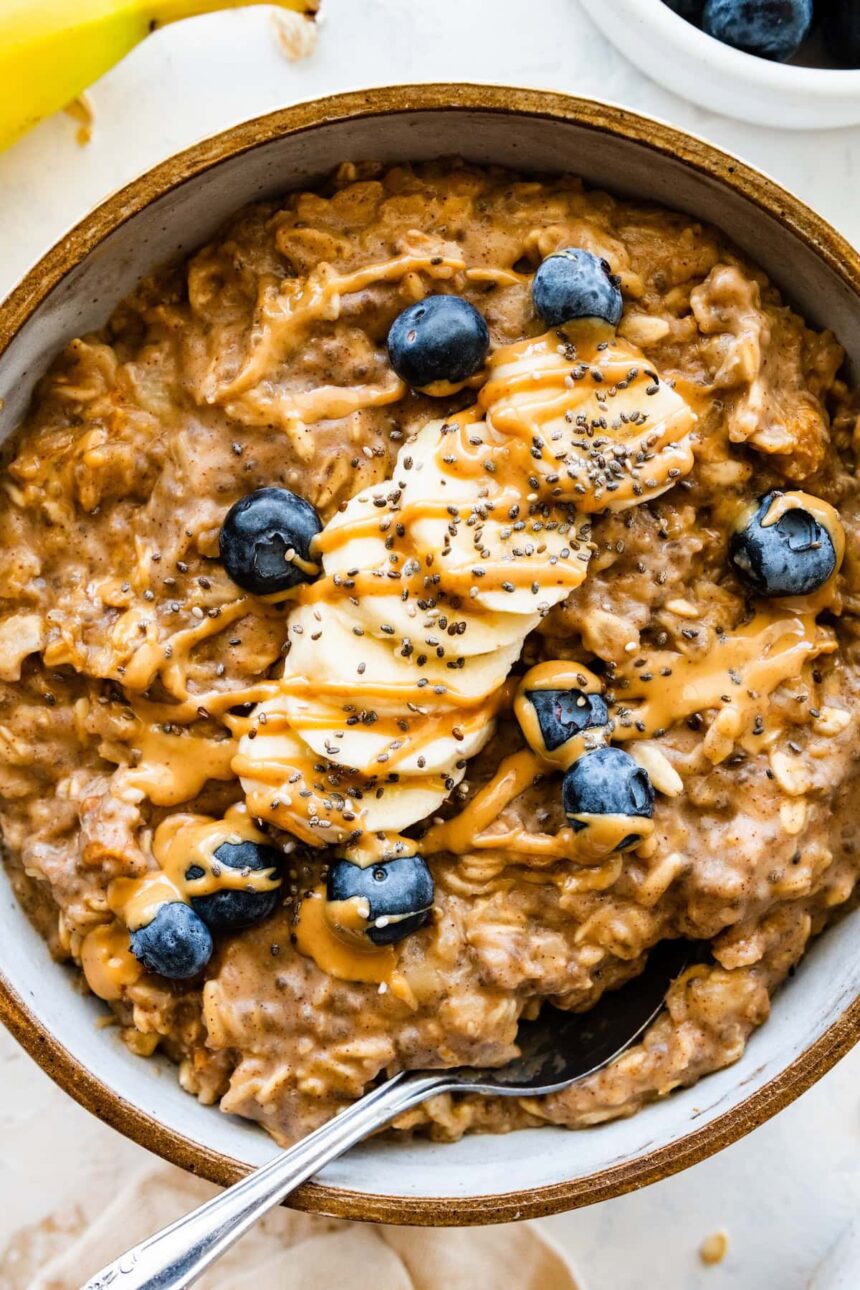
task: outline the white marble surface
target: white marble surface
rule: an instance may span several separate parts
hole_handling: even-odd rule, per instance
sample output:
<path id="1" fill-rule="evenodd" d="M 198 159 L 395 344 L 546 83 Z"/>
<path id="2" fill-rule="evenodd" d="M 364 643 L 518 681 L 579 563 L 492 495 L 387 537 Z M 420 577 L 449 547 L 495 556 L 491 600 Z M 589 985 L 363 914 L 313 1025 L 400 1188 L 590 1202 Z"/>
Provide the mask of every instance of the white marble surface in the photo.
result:
<path id="1" fill-rule="evenodd" d="M 0 159 L 0 294 L 93 204 L 153 163 L 210 133 L 300 98 L 384 82 L 433 79 L 495 81 L 558 89 L 617 101 L 682 125 L 757 163 L 811 203 L 857 244 L 860 240 L 857 176 L 860 129 L 803 133 L 767 130 L 705 113 L 647 81 L 617 55 L 588 23 L 575 0 L 390 0 L 324 0 L 317 53 L 300 63 L 287 62 L 275 38 L 272 11 L 260 9 L 214 15 L 158 32 L 101 82 L 91 94 L 96 114 L 94 138 L 85 150 L 75 144 L 76 125 L 63 115 L 45 122 Z M 637 1194 L 547 1221 L 547 1229 L 572 1253 L 587 1290 L 801 1290 L 860 1203 L 860 1056 L 856 1052 L 784 1114 L 711 1161 Z M 0 1243 L 16 1228 L 84 1195 L 93 1203 L 110 1195 L 118 1179 L 147 1155 L 95 1121 L 61 1094 L 5 1034 L 0 1034 Z M 701 1239 L 720 1228 L 729 1234 L 729 1253 L 721 1265 L 705 1268 L 696 1255 Z M 372 1272 L 359 1272 L 350 1290 L 373 1287 Z"/>

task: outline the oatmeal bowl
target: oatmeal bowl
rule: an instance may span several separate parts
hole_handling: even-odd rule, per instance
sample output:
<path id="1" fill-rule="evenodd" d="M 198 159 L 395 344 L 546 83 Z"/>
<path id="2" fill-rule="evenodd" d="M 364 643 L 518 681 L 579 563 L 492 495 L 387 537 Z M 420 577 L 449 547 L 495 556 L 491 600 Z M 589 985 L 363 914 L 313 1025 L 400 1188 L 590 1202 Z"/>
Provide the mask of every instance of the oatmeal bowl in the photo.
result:
<path id="1" fill-rule="evenodd" d="M 0 1011 L 7 1025 L 61 1086 L 116 1128 L 183 1166 L 227 1184 L 400 1069 L 502 1064 L 515 1055 L 518 1023 L 550 1007 L 585 1012 L 641 972 L 658 942 L 687 937 L 699 948 L 646 1034 L 604 1070 L 543 1100 L 438 1096 L 301 1188 L 291 1203 L 334 1215 L 410 1223 L 483 1223 L 541 1214 L 605 1198 L 685 1167 L 753 1128 L 809 1086 L 856 1041 L 859 1011 L 852 800 L 860 682 L 856 637 L 859 257 L 812 212 L 765 177 L 691 136 L 611 106 L 527 90 L 447 85 L 371 90 L 286 109 L 223 134 L 158 167 L 91 214 L 31 272 L 0 311 L 0 425 L 4 439 L 0 590 Z"/>

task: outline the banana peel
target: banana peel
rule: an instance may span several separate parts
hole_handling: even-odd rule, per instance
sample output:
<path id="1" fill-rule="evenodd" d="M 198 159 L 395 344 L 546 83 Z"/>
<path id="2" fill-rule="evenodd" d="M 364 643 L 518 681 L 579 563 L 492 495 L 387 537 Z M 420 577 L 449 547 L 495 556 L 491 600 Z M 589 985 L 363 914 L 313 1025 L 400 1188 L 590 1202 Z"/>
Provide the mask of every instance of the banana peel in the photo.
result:
<path id="1" fill-rule="evenodd" d="M 216 10 L 245 7 L 261 0 L 0 0 L 0 83 L 4 88 L 0 101 L 0 149 L 5 148 L 39 120 L 70 103 L 158 26 Z M 269 0 L 279 7 L 312 15 L 318 8 L 319 0 Z"/>

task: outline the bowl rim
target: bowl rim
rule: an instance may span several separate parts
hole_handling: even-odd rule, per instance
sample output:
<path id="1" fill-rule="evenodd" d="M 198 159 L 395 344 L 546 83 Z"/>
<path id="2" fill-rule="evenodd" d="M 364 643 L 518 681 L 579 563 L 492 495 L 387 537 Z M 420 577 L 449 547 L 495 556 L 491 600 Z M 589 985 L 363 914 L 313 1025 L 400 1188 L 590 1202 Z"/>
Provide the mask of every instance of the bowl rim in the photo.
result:
<path id="1" fill-rule="evenodd" d="M 860 254 L 821 217 L 769 177 L 708 142 L 655 119 L 612 104 L 558 93 L 499 85 L 436 82 L 350 91 L 276 110 L 209 137 L 148 170 L 88 213 L 27 272 L 0 307 L 0 356 L 46 297 L 101 241 L 152 202 L 216 166 L 285 135 L 303 133 L 335 122 L 413 112 L 470 111 L 568 122 L 592 131 L 622 138 L 684 164 L 759 207 L 813 249 L 853 292 L 860 297 Z M 524 1190 L 462 1198 L 379 1195 L 308 1182 L 288 1198 L 291 1207 L 349 1219 L 421 1226 L 486 1224 L 543 1216 L 614 1197 L 664 1178 L 704 1159 L 756 1128 L 803 1093 L 853 1047 L 860 1035 L 860 997 L 853 1000 L 822 1035 L 770 1081 L 703 1127 L 640 1158 L 602 1169 L 582 1178 Z M 140 1145 L 184 1169 L 226 1187 L 248 1173 L 247 1165 L 172 1131 L 101 1081 L 40 1024 L 0 967 L 0 1020 L 49 1076 L 87 1110 Z"/>
<path id="2" fill-rule="evenodd" d="M 678 13 L 664 0 L 614 0 L 613 9 L 629 11 L 646 19 L 655 41 L 671 40 L 675 45 L 684 47 L 689 54 L 706 61 L 719 73 L 731 75 L 770 94 L 800 93 L 821 100 L 841 99 L 847 94 L 860 92 L 860 69 L 840 67 L 818 67 L 770 60 L 724 43 Z M 586 9 L 590 17 L 604 0 L 586 0 Z"/>

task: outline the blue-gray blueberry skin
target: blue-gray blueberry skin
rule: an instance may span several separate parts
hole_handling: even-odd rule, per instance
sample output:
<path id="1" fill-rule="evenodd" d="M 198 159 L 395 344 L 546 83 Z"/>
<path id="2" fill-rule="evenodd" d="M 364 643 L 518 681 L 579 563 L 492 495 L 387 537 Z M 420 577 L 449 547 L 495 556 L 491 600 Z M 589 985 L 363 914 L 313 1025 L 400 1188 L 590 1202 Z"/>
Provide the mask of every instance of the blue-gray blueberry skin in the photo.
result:
<path id="1" fill-rule="evenodd" d="M 703 28 L 711 36 L 742 51 L 773 61 L 785 62 L 795 55 L 810 31 L 813 19 L 813 0 L 706 0 L 703 15 Z M 855 0 L 842 0 L 844 4 Z"/>
<path id="2" fill-rule="evenodd" d="M 343 860 L 335 861 L 330 868 L 327 881 L 327 900 L 332 901 L 346 901 L 355 897 L 366 898 L 369 906 L 367 938 L 377 946 L 389 945 L 399 941 L 428 922 L 434 897 L 434 882 L 426 864 L 420 854 L 395 858 L 364 868 Z M 383 927 L 374 927 L 373 923 L 380 918 L 395 919 Z"/>
<path id="3" fill-rule="evenodd" d="M 485 319 L 471 303 L 461 297 L 453 295 L 431 295 L 403 310 L 391 326 L 388 336 L 388 351 L 391 364 L 398 376 L 412 388 L 422 389 L 438 382 L 455 383 L 466 380 L 481 369 L 489 352 L 490 338 Z"/>
<path id="4" fill-rule="evenodd" d="M 552 752 L 585 730 L 607 725 L 609 718 L 606 702 L 600 694 L 591 694 L 575 689 L 566 691 L 556 690 L 539 690 L 527 692 L 527 698 L 535 709 L 541 734 L 546 750 Z"/>
<path id="5" fill-rule="evenodd" d="M 532 284 L 532 297 L 535 311 L 548 326 L 556 327 L 581 319 L 599 319 L 616 328 L 623 312 L 623 301 L 617 279 L 612 275 L 609 265 L 585 249 L 572 247 L 560 250 L 546 257 L 535 273 Z"/>
<path id="6" fill-rule="evenodd" d="M 212 931 L 235 931 L 254 925 L 269 916 L 277 906 L 280 893 L 278 888 L 268 891 L 245 891 L 225 888 L 202 896 L 191 897 L 190 902 L 192 908 Z M 276 847 L 247 840 L 237 843 L 222 843 L 214 852 L 213 859 L 217 864 L 239 870 L 258 871 L 274 869 L 280 878 L 282 854 Z M 192 864 L 185 873 L 186 881 L 204 876 L 203 868 Z"/>
<path id="7" fill-rule="evenodd" d="M 655 794 L 647 772 L 627 753 L 616 747 L 610 746 L 587 752 L 574 763 L 565 774 L 562 789 L 564 809 L 574 830 L 579 831 L 587 826 L 585 822 L 570 817 L 583 814 L 592 815 L 612 814 L 652 818 Z M 640 835 L 631 833 L 618 844 L 616 850 L 625 850 L 636 845 L 642 840 Z"/>
<path id="8" fill-rule="evenodd" d="M 220 532 L 219 545 L 221 560 L 230 579 L 244 590 L 256 595 L 279 593 L 312 579 L 314 575 L 286 558 L 288 551 L 294 550 L 303 562 L 313 563 L 309 545 L 323 527 L 318 512 L 305 500 L 284 487 L 265 487 L 252 492 L 235 503 L 226 516 Z"/>
<path id="9" fill-rule="evenodd" d="M 186 980 L 196 976 L 207 966 L 213 951 L 213 941 L 210 931 L 196 912 L 183 902 L 171 902 L 161 905 L 153 919 L 147 924 L 130 932 L 131 951 L 147 970 L 172 980 Z"/>
<path id="10" fill-rule="evenodd" d="M 836 569 L 837 555 L 830 534 L 809 512 L 798 507 L 787 511 L 776 523 L 765 526 L 761 523 L 779 493 L 770 492 L 761 498 L 756 510 L 740 530 L 733 534 L 729 547 L 729 559 L 739 577 L 758 595 L 769 598 L 808 595 L 821 588 L 833 575 Z"/>

